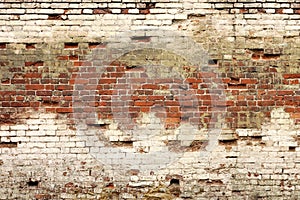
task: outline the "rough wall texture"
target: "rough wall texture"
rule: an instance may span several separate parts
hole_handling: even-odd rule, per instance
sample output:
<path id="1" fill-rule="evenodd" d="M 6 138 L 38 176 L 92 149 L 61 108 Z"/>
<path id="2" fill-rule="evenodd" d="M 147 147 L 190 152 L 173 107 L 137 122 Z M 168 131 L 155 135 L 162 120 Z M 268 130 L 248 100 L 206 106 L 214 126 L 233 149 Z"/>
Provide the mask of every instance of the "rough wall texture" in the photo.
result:
<path id="1" fill-rule="evenodd" d="M 298 0 L 95 0 L 71 0 L 63 2 L 58 0 L 2 0 L 0 4 L 0 106 L 0 199 L 205 199 L 299 199 L 300 141 L 300 93 L 299 89 L 300 71 L 300 4 Z"/>

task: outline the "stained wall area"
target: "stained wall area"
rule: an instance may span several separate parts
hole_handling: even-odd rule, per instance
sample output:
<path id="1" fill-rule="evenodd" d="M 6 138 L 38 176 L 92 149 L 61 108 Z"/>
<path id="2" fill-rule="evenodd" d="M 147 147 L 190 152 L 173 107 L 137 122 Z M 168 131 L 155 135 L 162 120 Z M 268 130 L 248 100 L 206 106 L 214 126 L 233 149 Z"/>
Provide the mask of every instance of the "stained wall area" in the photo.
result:
<path id="1" fill-rule="evenodd" d="M 46 0 L 2 0 L 0 4 L 0 159 L 0 199 L 215 199 L 299 199 L 300 141 L 300 2 L 296 0 L 162 0 L 70 0 L 66 1 Z"/>

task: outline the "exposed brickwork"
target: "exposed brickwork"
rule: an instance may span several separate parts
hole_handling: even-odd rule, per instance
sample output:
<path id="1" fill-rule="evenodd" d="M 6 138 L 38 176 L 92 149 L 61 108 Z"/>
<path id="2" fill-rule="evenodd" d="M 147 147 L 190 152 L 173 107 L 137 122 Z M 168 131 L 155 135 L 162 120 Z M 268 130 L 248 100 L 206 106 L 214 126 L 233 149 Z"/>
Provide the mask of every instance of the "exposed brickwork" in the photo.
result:
<path id="1" fill-rule="evenodd" d="M 0 199 L 214 199 L 300 199 L 299 183 L 300 87 L 300 6 L 298 0 L 250 1 L 208 0 L 195 2 L 187 0 L 161 1 L 126 0 L 109 2 L 105 0 L 89 1 L 20 1 L 11 0 L 0 3 L 0 157 Z M 200 54 L 184 42 L 184 37 L 170 36 L 167 32 L 179 33 L 192 39 L 208 53 L 207 63 L 198 67 L 189 62 Z M 100 61 L 109 49 L 113 49 L 110 55 L 117 55 L 122 49 L 126 49 L 125 53 L 112 60 L 99 68 Z M 204 154 L 204 150 L 210 147 L 214 129 L 220 130 L 215 146 Z M 138 29 L 154 29 L 158 30 L 156 35 L 149 31 L 142 35 L 134 35 Z M 161 169 L 153 167 L 169 159 L 170 163 Z M 128 49 L 121 45 L 129 41 L 129 47 L 146 47 Z M 152 43 L 159 44 L 150 48 Z"/>

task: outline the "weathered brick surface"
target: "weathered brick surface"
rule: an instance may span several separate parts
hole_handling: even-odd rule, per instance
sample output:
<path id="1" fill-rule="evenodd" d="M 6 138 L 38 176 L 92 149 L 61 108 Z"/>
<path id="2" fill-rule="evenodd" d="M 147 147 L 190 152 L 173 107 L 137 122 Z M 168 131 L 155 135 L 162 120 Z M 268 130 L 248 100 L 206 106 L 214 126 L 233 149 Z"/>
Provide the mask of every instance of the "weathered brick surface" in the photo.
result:
<path id="1" fill-rule="evenodd" d="M 66 1 L 46 0 L 26 1 L 6 0 L 0 3 L 0 155 L 0 199 L 300 199 L 299 177 L 300 95 L 299 89 L 300 71 L 300 6 L 297 0 L 252 1 L 208 0 L 195 1 L 185 0 L 162 0 L 150 1 L 122 0 L 118 1 L 96 0 L 92 1 L 72 0 Z"/>

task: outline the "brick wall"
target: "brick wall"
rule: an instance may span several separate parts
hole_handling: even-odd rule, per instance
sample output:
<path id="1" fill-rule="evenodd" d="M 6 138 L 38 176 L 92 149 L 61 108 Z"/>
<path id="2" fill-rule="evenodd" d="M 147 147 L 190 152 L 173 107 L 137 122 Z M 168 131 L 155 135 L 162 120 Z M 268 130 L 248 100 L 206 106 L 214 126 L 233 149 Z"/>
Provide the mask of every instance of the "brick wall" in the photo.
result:
<path id="1" fill-rule="evenodd" d="M 64 2 L 52 0 L 42 1 L 28 1 L 4 0 L 0 5 L 0 154 L 0 199 L 213 199 L 298 199 L 300 195 L 299 177 L 300 97 L 299 87 L 300 73 L 300 5 L 297 0 L 251 1 L 203 0 L 199 1 L 185 0 L 163 1 L 127 0 L 113 1 L 101 0 L 89 1 L 75 0 Z"/>

